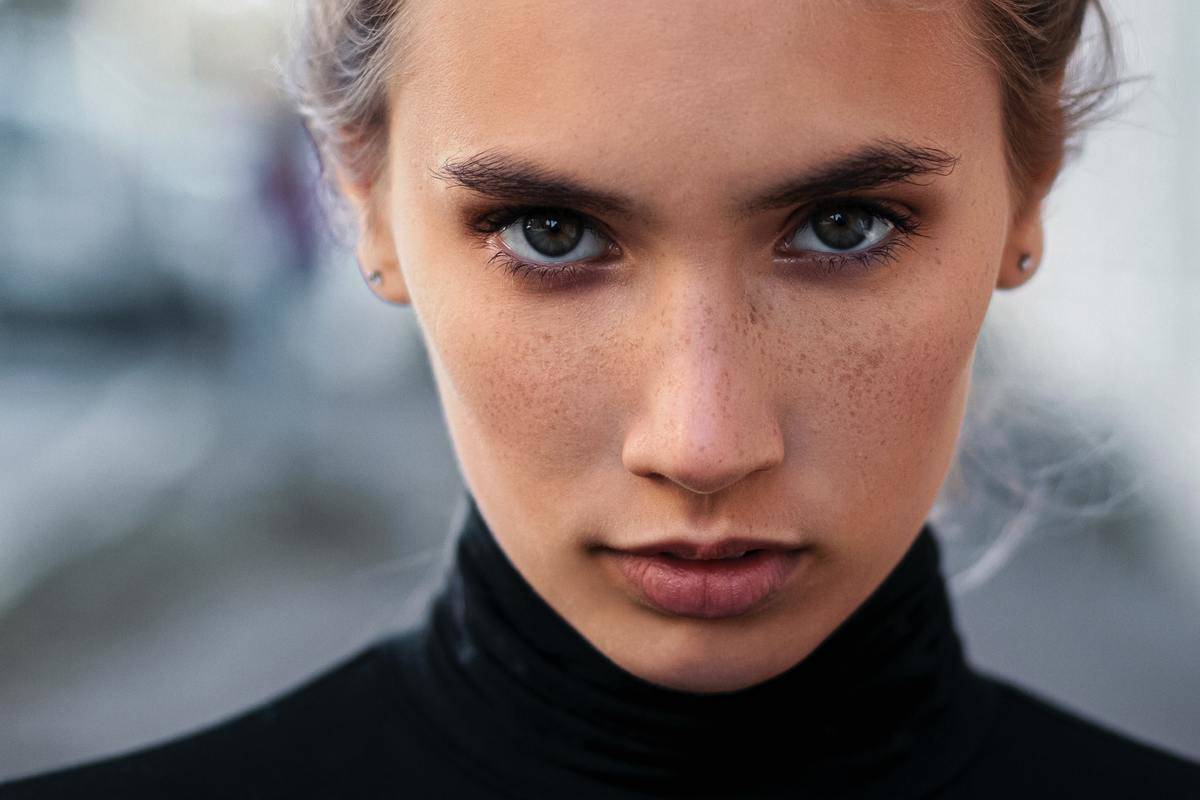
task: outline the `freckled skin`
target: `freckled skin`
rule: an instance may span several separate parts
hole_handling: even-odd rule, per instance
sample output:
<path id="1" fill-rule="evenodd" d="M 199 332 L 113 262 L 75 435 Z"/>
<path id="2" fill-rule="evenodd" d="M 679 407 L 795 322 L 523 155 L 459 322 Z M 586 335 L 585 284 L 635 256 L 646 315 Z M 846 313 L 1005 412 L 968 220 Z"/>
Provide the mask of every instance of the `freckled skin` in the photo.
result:
<path id="1" fill-rule="evenodd" d="M 783 2 L 568 2 L 438 0 L 416 5 L 414 69 L 393 102 L 383 224 L 428 346 L 443 406 L 463 475 L 505 551 L 539 594 L 616 664 L 660 685 L 700 692 L 730 691 L 768 679 L 801 661 L 877 587 L 918 533 L 954 455 L 977 335 L 1008 254 L 1031 229 L 1011 223 L 997 82 L 959 37 L 958 4 Z M 446 158 L 468 155 L 501 146 L 651 206 L 654 223 L 602 218 L 622 251 L 604 276 L 581 285 L 548 289 L 485 264 L 489 254 L 458 220 L 467 193 L 429 175 Z M 951 174 L 871 194 L 912 208 L 926 234 L 870 272 L 851 266 L 839 274 L 777 259 L 772 248 L 789 229 L 790 209 L 731 222 L 722 211 L 733 199 L 857 143 L 885 136 L 934 144 L 960 157 Z M 632 546 L 682 534 L 711 539 L 715 530 L 812 546 L 812 557 L 769 604 L 743 617 L 709 620 L 672 617 L 640 604 L 596 546 Z"/>

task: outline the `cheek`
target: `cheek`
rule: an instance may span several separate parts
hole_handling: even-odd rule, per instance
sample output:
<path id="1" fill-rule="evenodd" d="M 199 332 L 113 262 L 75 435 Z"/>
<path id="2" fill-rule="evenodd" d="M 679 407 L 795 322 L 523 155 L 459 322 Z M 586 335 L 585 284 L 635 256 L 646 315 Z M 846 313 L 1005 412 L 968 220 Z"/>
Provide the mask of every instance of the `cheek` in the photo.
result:
<path id="1" fill-rule="evenodd" d="M 509 304 L 490 302 L 481 296 L 479 300 L 444 309 L 437 331 L 430 336 L 446 383 L 443 391 L 451 424 L 462 429 L 459 440 L 488 460 L 520 468 L 509 472 L 542 484 L 577 477 L 611 452 L 617 460 L 620 423 L 617 393 L 624 381 L 619 361 L 601 332 L 579 325 L 565 309 L 527 298 Z"/>
<path id="2" fill-rule="evenodd" d="M 829 499 L 829 508 L 848 514 L 894 513 L 911 505 L 913 515 L 923 515 L 952 460 L 967 393 L 974 347 L 991 291 L 983 280 L 971 280 L 913 287 L 902 296 L 885 301 L 873 297 L 868 309 L 842 309 L 837 337 L 826 336 L 821 349 L 825 379 L 811 385 L 815 395 L 808 409 L 798 409 L 803 440 L 795 443 L 796 458 L 811 468 L 812 480 Z"/>
<path id="3" fill-rule="evenodd" d="M 401 261 L 438 384 L 445 417 L 460 455 L 462 468 L 481 482 L 498 478 L 502 464 L 504 476 L 538 485 L 575 476 L 616 450 L 621 403 L 613 397 L 622 380 L 621 359 L 612 357 L 611 336 L 597 314 L 513 289 L 502 272 L 484 266 L 483 258 L 473 253 L 455 261 L 444 254 L 465 251 L 461 238 L 435 223 L 448 213 L 422 192 L 397 194 L 398 239 L 404 244 Z M 415 179 L 401 185 L 420 186 Z"/>

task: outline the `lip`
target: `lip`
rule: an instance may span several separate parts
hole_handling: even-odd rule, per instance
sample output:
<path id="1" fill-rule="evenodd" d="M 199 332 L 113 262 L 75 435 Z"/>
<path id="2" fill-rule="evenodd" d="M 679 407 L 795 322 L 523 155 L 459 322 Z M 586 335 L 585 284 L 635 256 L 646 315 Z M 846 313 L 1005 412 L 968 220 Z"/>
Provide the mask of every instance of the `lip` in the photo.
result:
<path id="1" fill-rule="evenodd" d="M 798 549 L 774 541 L 741 537 L 731 537 L 708 543 L 697 543 L 682 539 L 673 539 L 631 548 L 622 548 L 621 552 L 647 556 L 665 553 L 687 559 L 723 559 L 739 555 L 745 551 L 762 549 L 783 551 Z"/>
<path id="2" fill-rule="evenodd" d="M 697 544 L 676 540 L 624 550 L 609 550 L 619 571 L 640 598 L 651 606 L 667 614 L 704 619 L 735 617 L 750 612 L 779 592 L 806 553 L 808 548 L 782 547 L 778 544 L 746 539 L 729 539 L 709 544 Z M 725 557 L 744 550 L 755 550 L 739 558 Z"/>

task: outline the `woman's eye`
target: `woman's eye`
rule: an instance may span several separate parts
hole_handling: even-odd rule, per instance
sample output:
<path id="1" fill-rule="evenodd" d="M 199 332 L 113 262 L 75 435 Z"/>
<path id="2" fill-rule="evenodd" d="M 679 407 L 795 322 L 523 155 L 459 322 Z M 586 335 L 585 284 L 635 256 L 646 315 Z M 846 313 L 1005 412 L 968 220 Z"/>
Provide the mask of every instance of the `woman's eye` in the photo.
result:
<path id="1" fill-rule="evenodd" d="M 790 241 L 795 250 L 835 254 L 861 251 L 868 249 L 884 239 L 896 226 L 894 222 L 879 212 L 866 207 L 848 204 L 843 206 L 827 207 L 810 215 L 804 225 L 794 233 Z"/>
<path id="2" fill-rule="evenodd" d="M 505 245 L 520 259 L 545 264 L 555 264 L 585 260 L 606 253 L 605 240 L 584 222 L 581 217 L 566 211 L 544 210 L 524 214 L 505 226 L 500 236 Z"/>

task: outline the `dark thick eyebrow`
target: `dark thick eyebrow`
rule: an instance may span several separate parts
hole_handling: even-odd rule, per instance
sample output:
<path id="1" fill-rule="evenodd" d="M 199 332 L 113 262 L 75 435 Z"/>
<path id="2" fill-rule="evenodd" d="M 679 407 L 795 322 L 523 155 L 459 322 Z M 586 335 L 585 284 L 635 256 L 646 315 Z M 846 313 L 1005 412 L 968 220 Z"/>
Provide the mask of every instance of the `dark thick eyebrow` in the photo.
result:
<path id="1" fill-rule="evenodd" d="M 938 148 L 884 139 L 868 143 L 798 175 L 787 178 L 735 205 L 735 214 L 745 215 L 792 206 L 827 197 L 881 188 L 900 183 L 916 183 L 920 177 L 949 174 L 960 158 Z M 586 210 L 615 216 L 649 218 L 651 213 L 629 197 L 587 186 L 571 177 L 521 157 L 494 148 L 460 160 L 447 159 L 438 169 L 431 171 L 435 178 L 498 201 Z"/>
<path id="2" fill-rule="evenodd" d="M 638 209 L 633 201 L 620 195 L 589 187 L 572 178 L 526 159 L 497 150 L 487 150 L 462 160 L 445 160 L 439 169 L 431 171 L 435 178 L 495 200 L 559 207 L 575 208 L 624 217 L 632 217 Z"/>
<path id="3" fill-rule="evenodd" d="M 882 188 L 902 183 L 918 183 L 918 178 L 949 175 L 960 159 L 942 149 L 886 139 L 867 144 L 795 178 L 786 179 L 743 203 L 738 210 L 746 214 L 787 207 L 822 198 Z"/>

